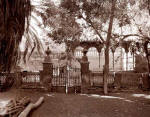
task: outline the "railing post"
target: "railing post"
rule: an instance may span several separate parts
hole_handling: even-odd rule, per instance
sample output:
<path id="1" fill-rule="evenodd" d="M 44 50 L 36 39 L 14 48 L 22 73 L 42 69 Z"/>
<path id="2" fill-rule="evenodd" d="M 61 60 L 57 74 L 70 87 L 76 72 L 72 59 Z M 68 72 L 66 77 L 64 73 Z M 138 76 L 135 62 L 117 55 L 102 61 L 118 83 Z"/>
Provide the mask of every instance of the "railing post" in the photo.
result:
<path id="1" fill-rule="evenodd" d="M 90 75 L 89 71 L 90 73 L 89 68 L 89 64 L 88 59 L 86 55 L 87 51 L 85 48 L 83 51 L 83 55 L 84 54 L 80 63 L 81 65 L 81 83 L 82 81 L 81 89 L 81 93 L 88 93 L 88 88 L 90 85 Z"/>
<path id="2" fill-rule="evenodd" d="M 17 89 L 21 87 L 22 83 L 22 76 L 21 72 L 16 72 L 15 75 L 15 82 L 14 82 Z"/>
<path id="3" fill-rule="evenodd" d="M 52 84 L 53 70 L 53 65 L 51 61 L 51 59 L 49 55 L 51 52 L 49 49 L 49 47 L 48 47 L 45 53 L 46 53 L 46 54 L 43 64 L 43 71 L 40 72 L 40 81 L 41 81 L 43 86 L 47 91 L 51 91 Z"/>

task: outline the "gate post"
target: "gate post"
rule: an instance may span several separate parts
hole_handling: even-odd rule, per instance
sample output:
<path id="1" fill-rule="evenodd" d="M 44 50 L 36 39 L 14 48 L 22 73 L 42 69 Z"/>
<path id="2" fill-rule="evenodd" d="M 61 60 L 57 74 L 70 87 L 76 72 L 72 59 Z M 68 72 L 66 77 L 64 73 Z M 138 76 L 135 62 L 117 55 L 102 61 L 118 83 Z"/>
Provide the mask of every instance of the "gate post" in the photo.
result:
<path id="1" fill-rule="evenodd" d="M 17 66 L 15 70 L 15 75 L 14 84 L 16 89 L 17 87 L 17 89 L 21 87 L 22 82 L 22 78 L 21 67 L 19 66 Z"/>
<path id="2" fill-rule="evenodd" d="M 90 77 L 89 64 L 88 59 L 86 53 L 87 55 L 87 49 L 84 49 L 83 52 L 83 56 L 80 62 L 81 66 L 81 83 L 82 81 L 81 88 L 81 93 L 88 93 L 88 89 L 90 86 Z"/>
<path id="3" fill-rule="evenodd" d="M 49 46 L 46 51 L 45 50 L 46 55 L 44 59 L 43 66 L 43 71 L 41 71 L 40 78 L 40 79 L 42 83 L 42 84 L 47 91 L 51 91 L 52 84 L 53 70 L 53 65 L 51 61 L 50 55 L 51 51 L 50 52 Z"/>
<path id="4" fill-rule="evenodd" d="M 16 72 L 15 75 L 16 76 L 15 81 L 15 85 L 17 89 L 21 87 L 22 83 L 22 76 L 21 72 Z"/>

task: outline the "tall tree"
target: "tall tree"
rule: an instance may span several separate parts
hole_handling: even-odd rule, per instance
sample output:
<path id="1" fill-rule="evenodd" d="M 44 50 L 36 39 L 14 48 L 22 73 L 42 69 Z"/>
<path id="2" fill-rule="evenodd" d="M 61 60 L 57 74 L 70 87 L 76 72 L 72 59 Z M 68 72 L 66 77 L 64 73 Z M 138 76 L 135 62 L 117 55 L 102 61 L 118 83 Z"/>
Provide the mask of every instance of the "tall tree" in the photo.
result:
<path id="1" fill-rule="evenodd" d="M 59 28 L 55 28 L 54 32 L 53 30 L 50 36 L 53 35 L 55 41 L 56 40 L 62 42 L 62 40 L 70 39 L 80 39 L 80 37 L 78 29 L 90 28 L 90 29 L 94 31 L 95 34 L 99 39 L 104 46 L 105 48 L 105 55 L 104 82 L 104 93 L 107 94 L 107 79 L 109 71 L 109 53 L 110 43 L 113 41 L 112 36 L 113 38 L 112 31 L 112 27 L 114 23 L 114 18 L 115 18 L 123 24 L 121 25 L 124 25 L 128 23 L 125 18 L 122 20 L 120 20 L 124 14 L 127 6 L 127 2 L 125 0 L 122 2 L 114 0 L 104 0 L 106 1 L 100 0 L 101 1 L 93 0 L 92 1 L 86 0 L 63 0 L 60 2 L 60 6 L 58 6 L 59 11 L 57 15 L 54 15 L 56 19 L 56 16 L 60 18 L 60 23 L 58 20 L 57 23 L 59 24 Z M 81 23 L 78 23 L 77 20 L 80 20 Z M 78 35 L 77 38 L 75 38 L 76 33 Z M 69 29 L 74 29 L 72 30 L 67 30 Z M 127 14 L 126 17 L 128 17 Z M 61 11 L 61 15 L 60 13 Z"/>
<path id="2" fill-rule="evenodd" d="M 32 0 L 0 0 L 0 26 L 1 24 L 0 31 L 0 72 L 9 72 L 18 64 L 18 60 L 20 60 L 20 50 L 19 46 L 22 40 L 22 37 L 24 37 L 26 41 L 25 42 L 25 46 L 24 59 L 28 52 L 29 48 L 31 49 L 30 52 L 31 54 L 35 48 L 36 46 L 38 50 L 40 47 L 41 49 L 41 43 L 36 33 L 36 30 L 34 26 L 29 24 L 31 23 L 31 17 L 39 23 L 37 24 L 40 24 L 39 17 L 34 17 L 36 16 L 30 13 L 33 12 L 39 16 L 42 16 L 40 17 L 44 18 L 44 12 L 46 8 L 46 6 L 44 6 L 45 2 L 39 2 Z M 36 2 L 39 4 L 32 4 L 32 2 Z M 49 6 L 51 6 L 51 4 L 49 1 Z"/>
<path id="3" fill-rule="evenodd" d="M 114 18 L 114 14 L 115 10 L 116 0 L 112 0 L 112 3 L 111 12 L 109 24 L 107 37 L 106 40 L 105 56 L 105 60 L 104 73 L 104 94 L 107 94 L 108 93 L 107 86 L 107 80 L 109 73 L 109 52 L 110 42 L 112 30 L 113 22 Z"/>
<path id="4" fill-rule="evenodd" d="M 22 37 L 26 29 L 27 31 L 28 29 L 28 24 L 26 27 L 25 23 L 27 20 L 27 24 L 29 20 L 28 17 L 31 13 L 31 5 L 30 0 L 0 0 L 0 26 L 1 24 L 0 31 L 0 71 L 10 71 L 12 66 L 13 67 L 16 63 L 17 61 L 19 56 L 18 55 L 19 44 L 20 44 Z"/>
<path id="5" fill-rule="evenodd" d="M 81 39 L 81 35 L 82 31 L 86 28 L 88 28 L 93 31 L 96 36 L 101 42 L 104 46 L 105 50 L 105 57 L 104 78 L 104 93 L 107 94 L 107 81 L 109 70 L 109 48 L 119 43 L 123 40 L 128 39 L 132 39 L 128 37 L 136 37 L 140 38 L 143 37 L 142 34 L 138 34 L 138 30 L 137 32 L 132 32 L 128 31 L 130 27 L 134 28 L 135 27 L 133 21 L 135 15 L 133 15 L 137 12 L 136 10 L 140 11 L 139 9 L 133 10 L 132 12 L 131 8 L 133 5 L 135 9 L 135 6 L 139 3 L 140 3 L 138 7 L 140 7 L 142 3 L 141 0 L 137 1 L 133 0 L 121 0 L 123 1 L 117 0 L 98 0 L 100 1 L 94 0 L 61 0 L 59 5 L 58 5 L 56 10 L 54 11 L 53 15 L 47 15 L 47 19 L 49 19 L 46 23 L 51 25 L 52 24 L 58 24 L 52 30 L 49 36 L 57 42 L 61 43 L 63 42 L 67 42 L 66 40 L 72 39 L 71 40 Z M 51 8 L 47 8 L 48 12 L 52 12 Z"/>

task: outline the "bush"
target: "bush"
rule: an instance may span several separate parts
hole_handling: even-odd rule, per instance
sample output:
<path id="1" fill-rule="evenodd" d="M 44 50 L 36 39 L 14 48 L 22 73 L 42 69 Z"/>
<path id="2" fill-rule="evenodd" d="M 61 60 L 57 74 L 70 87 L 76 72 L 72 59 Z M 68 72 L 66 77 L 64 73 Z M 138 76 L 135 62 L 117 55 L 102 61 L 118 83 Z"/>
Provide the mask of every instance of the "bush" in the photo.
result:
<path id="1" fill-rule="evenodd" d="M 141 73 L 148 72 L 148 63 L 146 57 L 144 57 L 140 55 L 136 55 L 135 60 L 135 70 L 136 72 Z"/>

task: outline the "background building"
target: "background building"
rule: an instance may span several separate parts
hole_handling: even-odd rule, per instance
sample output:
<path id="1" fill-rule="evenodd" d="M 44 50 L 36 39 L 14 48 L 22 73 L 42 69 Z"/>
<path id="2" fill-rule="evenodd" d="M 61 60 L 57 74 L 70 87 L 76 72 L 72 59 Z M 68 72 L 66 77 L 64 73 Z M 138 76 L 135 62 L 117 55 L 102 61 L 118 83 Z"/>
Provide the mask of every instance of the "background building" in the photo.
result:
<path id="1" fill-rule="evenodd" d="M 134 68 L 134 64 L 135 64 L 133 60 L 133 56 L 129 51 L 128 56 L 127 56 L 123 48 L 117 48 L 114 54 L 114 61 L 113 58 L 113 54 L 110 50 L 110 53 L 109 58 L 110 56 L 109 63 L 110 71 L 126 71 L 133 70 Z M 95 49 L 94 47 L 89 49 L 87 54 L 89 62 L 90 62 L 90 70 L 95 71 L 101 71 L 103 70 L 103 66 L 105 63 L 105 59 L 104 50 L 103 48 L 100 54 L 99 54 L 96 49 L 96 47 Z M 82 58 L 83 54 L 82 52 L 83 48 L 82 47 L 78 47 L 78 49 L 77 47 L 74 54 L 76 58 Z"/>
<path id="2" fill-rule="evenodd" d="M 113 58 L 113 54 L 110 50 L 110 59 L 109 63 L 110 71 L 128 71 L 133 70 L 135 66 L 135 62 L 133 60 L 133 56 L 129 51 L 128 56 L 127 56 L 123 48 L 117 48 L 114 54 L 114 60 Z M 103 48 L 100 54 L 99 54 L 96 49 L 96 48 L 92 47 L 94 48 L 89 48 L 88 52 L 87 53 L 88 59 L 90 64 L 89 65 L 91 71 L 103 71 L 103 66 L 105 63 L 105 59 L 104 50 Z M 33 53 L 30 58 L 26 63 L 24 63 L 23 58 L 23 52 L 22 54 L 22 58 L 20 62 L 20 65 L 22 69 L 23 72 L 23 70 L 30 71 L 39 71 L 43 69 L 42 66 L 43 60 L 44 62 L 44 53 L 43 55 L 39 55 L 38 52 L 33 52 Z M 52 61 L 56 67 L 57 66 L 60 65 L 62 61 L 60 62 L 59 60 L 64 53 L 60 52 L 52 52 L 51 55 Z M 74 54 L 75 58 L 80 59 L 81 59 L 83 55 L 82 50 L 83 52 L 83 48 L 81 47 L 77 47 L 75 50 Z M 78 61 L 76 60 L 75 62 L 73 59 L 72 63 L 79 68 L 80 68 L 80 65 Z"/>

